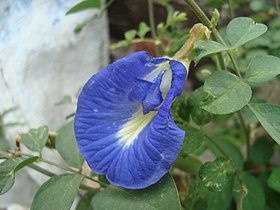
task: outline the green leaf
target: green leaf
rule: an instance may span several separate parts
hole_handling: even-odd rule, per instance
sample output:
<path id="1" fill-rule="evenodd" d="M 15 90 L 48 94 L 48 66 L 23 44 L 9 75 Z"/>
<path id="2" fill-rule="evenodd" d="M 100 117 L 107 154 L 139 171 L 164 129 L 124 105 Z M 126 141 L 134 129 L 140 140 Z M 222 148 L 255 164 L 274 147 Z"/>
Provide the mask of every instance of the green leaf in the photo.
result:
<path id="1" fill-rule="evenodd" d="M 248 105 L 252 112 L 253 112 L 260 122 L 262 126 L 273 139 L 279 144 L 280 144 L 280 106 L 278 105 L 269 104 L 265 103 L 253 103 Z"/>
<path id="2" fill-rule="evenodd" d="M 189 121 L 190 111 L 189 113 L 188 107 L 185 101 L 185 94 L 183 93 L 174 100 L 172 104 L 172 114 L 175 120 L 179 118 L 183 119 L 185 121 Z"/>
<path id="3" fill-rule="evenodd" d="M 268 27 L 263 24 L 255 23 L 253 19 L 246 17 L 239 17 L 232 20 L 231 20 L 226 29 L 226 34 L 227 38 L 231 44 L 235 47 L 238 47 L 244 44 L 249 41 L 254 39 L 260 36 L 266 32 Z"/>
<path id="4" fill-rule="evenodd" d="M 204 125 L 211 121 L 212 119 L 212 114 L 202 108 L 203 106 L 204 105 L 208 103 L 212 98 L 208 93 L 204 91 L 203 87 L 199 87 L 201 88 L 198 88 L 194 91 L 192 93 L 188 99 L 188 101 L 189 111 L 194 122 L 198 125 Z"/>
<path id="5" fill-rule="evenodd" d="M 179 125 L 180 128 L 186 131 L 186 135 L 185 136 L 183 145 L 181 151 L 183 157 L 187 157 L 192 153 L 196 151 L 201 145 L 203 141 L 207 141 L 207 137 L 200 131 L 190 126 Z"/>
<path id="6" fill-rule="evenodd" d="M 117 42 L 110 45 L 110 49 L 113 50 L 124 47 L 128 46 L 130 44 L 127 40 L 123 40 L 118 42 Z"/>
<path id="7" fill-rule="evenodd" d="M 251 85 L 255 86 L 260 85 L 270 80 L 274 77 L 280 74 L 280 58 L 268 55 L 263 55 L 265 56 L 258 56 L 253 58 L 247 69 L 245 77 L 248 83 Z"/>
<path id="8" fill-rule="evenodd" d="M 251 87 L 233 74 L 223 71 L 216 72 L 204 82 L 204 90 L 210 94 L 214 99 L 209 103 L 203 106 L 202 108 L 211 113 L 218 114 L 227 114 L 235 112 L 239 110 L 246 105 L 250 101 L 252 93 Z"/>
<path id="9" fill-rule="evenodd" d="M 92 205 L 91 207 L 91 202 L 92 198 L 94 195 L 94 193 L 91 193 L 89 192 L 87 193 L 83 196 L 81 198 L 76 208 L 76 210 L 93 210 Z"/>
<path id="10" fill-rule="evenodd" d="M 170 174 L 166 174 L 162 179 L 155 184 L 151 186 L 144 189 L 138 190 L 130 190 L 119 188 L 114 186 L 110 186 L 95 195 L 92 200 L 92 205 L 93 209 L 99 210 L 108 209 L 121 210 L 125 209 L 142 210 L 154 210 L 158 209 L 165 210 L 180 210 L 181 207 L 177 190 L 174 182 Z"/>
<path id="11" fill-rule="evenodd" d="M 68 164 L 73 167 L 80 168 L 82 167 L 84 160 L 80 154 L 77 145 L 76 140 L 74 134 L 74 122 L 72 121 L 61 127 L 58 131 L 58 135 L 56 139 L 55 145 L 57 150 L 62 157 L 65 161 Z"/>
<path id="12" fill-rule="evenodd" d="M 252 112 L 248 106 L 246 106 L 242 108 L 241 112 L 242 112 L 245 123 L 245 124 L 249 124 L 252 125 L 258 123 L 258 119 L 256 117 Z"/>
<path id="13" fill-rule="evenodd" d="M 273 169 L 267 181 L 268 182 L 268 186 L 272 189 L 280 193 L 280 167 L 276 169 Z"/>
<path id="14" fill-rule="evenodd" d="M 259 11 L 269 10 L 267 9 L 271 8 L 271 6 L 268 2 L 257 0 L 253 1 L 251 1 L 250 4 L 251 9 L 255 12 L 261 12 Z"/>
<path id="15" fill-rule="evenodd" d="M 225 2 L 222 0 L 209 0 L 203 5 L 206 7 L 215 7 L 216 8 L 222 6 Z"/>
<path id="16" fill-rule="evenodd" d="M 246 187 L 248 192 L 243 201 L 243 205 L 242 205 L 244 210 L 264 210 L 265 208 L 265 195 L 262 187 L 260 183 L 256 178 L 252 176 L 247 174 L 243 174 L 241 177 L 241 179 L 243 183 Z M 241 190 L 240 182 L 236 179 L 235 178 L 234 190 L 234 196 L 236 201 L 238 201 L 240 196 L 240 188 Z"/>
<path id="17" fill-rule="evenodd" d="M 62 175 L 58 175 L 51 178 L 42 185 L 36 193 L 35 195 L 30 209 L 33 210 L 51 210 L 49 209 L 56 210 L 69 210 L 71 207 L 76 195 L 79 188 L 80 184 L 83 179 L 83 175 L 75 174 L 64 174 Z"/>
<path id="18" fill-rule="evenodd" d="M 209 190 L 215 192 L 220 192 L 231 184 L 233 180 L 233 176 L 235 171 L 235 169 L 231 161 L 226 159 L 222 157 L 218 157 L 215 161 L 211 162 L 208 162 L 202 165 L 199 172 L 199 176 L 201 180 L 202 185 L 208 189 Z"/>
<path id="19" fill-rule="evenodd" d="M 172 26 L 176 23 L 181 22 L 187 20 L 186 13 L 177 11 L 173 12 L 174 11 L 170 12 L 169 11 L 166 23 L 167 26 Z"/>
<path id="20" fill-rule="evenodd" d="M 49 131 L 47 126 L 43 126 L 36 129 L 30 129 L 29 132 L 21 135 L 21 143 L 23 143 L 26 147 L 32 151 L 40 153 L 45 145 L 48 139 L 48 131 Z"/>
<path id="21" fill-rule="evenodd" d="M 77 4 L 70 9 L 66 12 L 66 15 L 71 14 L 82 11 L 88 9 L 96 8 L 100 8 L 101 2 L 100 4 L 100 0 L 87 0 L 83 1 Z"/>
<path id="22" fill-rule="evenodd" d="M 5 160 L 5 161 L 0 163 L 0 195 L 4 194 L 5 193 L 10 190 L 14 183 L 15 179 L 15 173 L 22 168 L 27 165 L 38 160 L 38 157 L 25 158 L 19 157 L 17 158 L 11 159 Z"/>
<path id="23" fill-rule="evenodd" d="M 207 208 L 199 208 L 196 210 L 223 210 L 228 209 L 232 200 L 232 194 L 233 196 L 232 189 L 232 184 L 230 184 L 230 185 L 221 191 L 217 192 L 210 191 L 207 189 L 203 187 L 200 187 L 200 190 L 203 195 L 207 198 Z"/>
<path id="24" fill-rule="evenodd" d="M 260 165 L 264 165 L 268 163 L 271 158 L 273 154 L 273 145 L 269 140 L 265 138 L 260 138 L 262 139 L 257 139 L 252 146 L 250 150 L 250 155 L 249 160 L 253 163 Z"/>
<path id="25" fill-rule="evenodd" d="M 137 34 L 141 39 L 144 39 L 146 34 L 151 30 L 149 26 L 144 22 L 141 22 L 139 25 L 138 31 Z"/>
<path id="26" fill-rule="evenodd" d="M 227 140 L 222 136 L 220 136 L 212 138 L 215 142 L 231 159 L 233 163 L 236 168 L 241 170 L 243 167 L 243 157 L 238 147 L 237 147 L 229 141 Z M 221 153 L 221 151 L 217 149 L 217 147 L 212 144 L 209 144 L 210 150 L 214 153 L 216 157 L 221 157 L 225 156 Z"/>
<path id="27" fill-rule="evenodd" d="M 126 32 L 125 32 L 124 36 L 125 36 L 126 41 L 131 42 L 135 37 L 137 32 L 135 31 L 137 30 L 130 30 Z"/>
<path id="28" fill-rule="evenodd" d="M 211 40 L 200 40 L 196 42 L 195 42 L 193 50 L 193 54 L 194 62 L 197 63 L 198 63 L 201 58 L 211 54 L 220 52 L 229 50 L 232 49 L 219 43 Z"/>
<path id="29" fill-rule="evenodd" d="M 271 210 L 276 210 L 280 209 L 280 201 L 279 203 L 280 197 L 280 193 L 272 189 L 268 186 L 268 181 L 267 181 L 271 172 L 266 171 L 262 173 L 257 177 L 258 180 L 261 184 L 263 188 L 265 195 L 265 199 L 266 207 L 270 207 L 266 210 L 270 209 Z"/>

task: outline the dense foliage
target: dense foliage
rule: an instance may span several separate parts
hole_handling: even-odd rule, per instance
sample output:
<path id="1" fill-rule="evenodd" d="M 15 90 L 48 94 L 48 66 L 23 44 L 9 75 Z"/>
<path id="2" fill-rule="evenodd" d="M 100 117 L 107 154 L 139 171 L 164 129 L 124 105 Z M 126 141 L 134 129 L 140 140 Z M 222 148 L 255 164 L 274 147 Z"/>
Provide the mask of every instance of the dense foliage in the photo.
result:
<path id="1" fill-rule="evenodd" d="M 77 192 L 81 198 L 76 210 L 84 209 L 194 209 L 223 210 L 230 209 L 247 210 L 280 209 L 280 165 L 279 161 L 280 127 L 280 113 L 279 96 L 280 52 L 280 14 L 278 1 L 259 1 L 233 0 L 226 1 L 208 0 L 201 10 L 194 1 L 185 0 L 186 4 L 211 32 L 211 38 L 195 41 L 190 58 L 195 62 L 188 75 L 195 77 L 199 85 L 196 89 L 185 91 L 173 101 L 172 114 L 177 125 L 186 132 L 182 149 L 172 168 L 159 182 L 144 189 L 134 190 L 121 188 L 110 184 L 103 175 L 85 174 L 82 168 L 84 161 L 77 147 L 73 129 L 73 113 L 68 116 L 67 123 L 56 132 L 50 132 L 47 126 L 32 129 L 27 133 L 18 135 L 16 139 L 18 147 L 14 149 L 9 148 L 4 135 L 5 124 L 0 129 L 0 155 L 3 160 L 0 164 L 0 194 L 6 193 L 14 185 L 15 173 L 24 167 L 30 167 L 50 177 L 39 189 L 34 197 L 31 209 L 70 209 Z M 155 47 L 158 56 L 173 56 L 182 46 L 188 37 L 190 29 L 180 27 L 182 22 L 187 21 L 187 14 L 175 11 L 169 0 L 154 0 L 153 3 L 165 7 L 168 13 L 166 22 L 157 25 L 141 22 L 138 29 L 127 31 L 124 35 L 124 40 L 111 45 L 111 50 L 128 46 L 134 43 L 149 42 Z M 67 14 L 81 11 L 85 9 L 98 7 L 102 13 L 111 2 L 104 6 L 98 1 L 86 0 L 70 9 Z M 45 146 L 57 151 L 65 161 L 65 165 L 61 165 L 41 156 Z M 218 10 L 229 10 L 231 20 L 224 26 L 219 26 L 220 18 Z M 234 17 L 237 10 L 245 4 L 249 6 L 252 12 L 248 17 Z M 60 168 L 63 174 L 55 174 L 42 166 L 38 166 L 37 162 L 43 162 Z M 66 96 L 56 105 L 62 105 L 75 102 L 79 94 L 75 96 Z M 24 144 L 32 153 L 23 155 L 18 144 Z M 213 17 L 209 20 L 202 10 L 213 11 Z M 14 110 L 10 109 L 1 114 L 1 119 Z M 85 23 L 76 28 L 76 33 L 81 30 Z M 93 188 L 92 182 L 98 183 Z"/>

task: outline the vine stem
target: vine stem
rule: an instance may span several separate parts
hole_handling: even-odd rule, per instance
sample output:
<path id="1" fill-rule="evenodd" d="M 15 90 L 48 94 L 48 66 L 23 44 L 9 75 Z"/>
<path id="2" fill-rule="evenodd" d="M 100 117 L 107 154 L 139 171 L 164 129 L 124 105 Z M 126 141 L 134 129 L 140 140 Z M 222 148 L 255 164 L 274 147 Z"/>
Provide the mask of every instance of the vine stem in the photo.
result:
<path id="1" fill-rule="evenodd" d="M 234 10 L 232 3 L 232 0 L 227 0 L 228 2 L 228 4 L 230 12 L 231 18 L 234 18 L 235 17 Z"/>
<path id="2" fill-rule="evenodd" d="M 237 206 L 236 210 L 243 210 L 243 201 L 246 196 L 247 196 L 248 190 L 246 186 L 244 184 L 238 172 L 236 172 L 235 175 L 237 178 L 239 182 L 241 187 L 240 192 L 240 196 L 237 202 Z"/>
<path id="3" fill-rule="evenodd" d="M 148 0 L 148 10 L 149 18 L 149 22 L 151 29 L 152 38 L 156 40 L 157 38 L 156 30 L 155 25 L 154 10 L 153 4 L 153 0 Z M 159 50 L 156 43 L 155 42 L 155 47 L 154 47 L 156 55 L 157 56 L 161 55 L 160 54 Z"/>
<path id="4" fill-rule="evenodd" d="M 211 30 L 216 40 L 223 44 L 223 45 L 227 46 L 227 45 L 216 28 L 212 24 L 208 17 L 206 15 L 197 4 L 195 1 L 191 0 L 185 0 L 186 3 L 191 9 L 194 13 L 200 20 L 203 24 Z M 237 74 L 241 79 L 242 77 L 242 76 L 235 60 L 232 54 L 230 53 L 228 53 L 229 56 L 231 61 L 232 61 L 234 69 Z M 225 66 L 223 66 L 221 67 L 225 69 Z M 222 55 L 220 52 L 218 55 Z M 223 62 L 222 65 L 224 65 Z"/>
<path id="5" fill-rule="evenodd" d="M 53 173 L 38 166 L 34 164 L 29 164 L 31 165 L 27 165 L 34 170 L 35 170 L 47 176 L 52 177 L 57 175 L 58 174 Z M 95 193 L 99 191 L 100 190 L 95 189 L 83 184 L 80 184 L 80 188 L 84 190 L 89 191 Z"/>
<path id="6" fill-rule="evenodd" d="M 90 180 L 99 184 L 103 187 L 109 186 L 108 185 L 108 184 L 95 179 L 91 177 L 81 173 L 78 171 L 72 169 L 68 167 L 63 166 L 61 165 L 48 160 L 46 160 L 42 158 L 40 158 L 39 161 L 43 162 L 56 167 L 64 170 L 67 171 L 78 174 L 82 174 L 85 178 Z M 27 154 L 21 154 L 21 155 L 29 157 L 34 157 L 34 156 Z"/>
<path id="7" fill-rule="evenodd" d="M 280 9 L 279 4 L 279 0 L 275 0 L 275 4 L 278 17 L 279 15 L 280 17 Z"/>
<path id="8" fill-rule="evenodd" d="M 246 125 L 244 117 L 241 111 L 238 111 L 237 113 L 240 120 L 241 126 L 245 135 L 246 141 L 246 150 L 247 160 L 249 160 L 250 154 L 250 137 L 248 127 Z"/>
<path id="9" fill-rule="evenodd" d="M 228 159 L 231 159 L 227 153 L 216 143 L 213 139 L 206 135 L 205 135 L 208 141 L 212 143 L 223 155 L 225 157 Z"/>

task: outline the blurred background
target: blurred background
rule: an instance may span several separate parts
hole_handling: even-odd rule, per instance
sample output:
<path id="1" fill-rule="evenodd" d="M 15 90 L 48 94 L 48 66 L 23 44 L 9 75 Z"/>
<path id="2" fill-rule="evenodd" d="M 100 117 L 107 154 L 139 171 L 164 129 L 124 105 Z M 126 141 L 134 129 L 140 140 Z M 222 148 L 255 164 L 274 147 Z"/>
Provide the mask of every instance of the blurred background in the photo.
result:
<path id="1" fill-rule="evenodd" d="M 51 131 L 55 131 L 73 114 L 79 90 L 90 77 L 109 63 L 134 51 L 145 50 L 149 52 L 154 56 L 171 55 L 179 49 L 186 39 L 190 27 L 199 21 L 185 5 L 184 0 L 154 0 L 152 10 L 154 17 L 153 21 L 159 32 L 158 36 L 163 47 L 158 50 L 158 44 L 150 39 L 155 38 L 150 29 L 151 19 L 148 1 L 138 0 L 126 0 L 102 1 L 100 8 L 92 8 L 66 15 L 66 12 L 80 1 L 76 0 L 0 0 L 0 7 L 0 133 L 0 147 L 15 147 L 15 138 L 17 133 L 25 132 L 31 128 L 48 125 Z M 253 56 L 268 54 L 280 57 L 280 33 L 279 4 L 278 0 L 259 1 L 239 0 L 228 1 L 212 0 L 198 0 L 198 4 L 202 5 L 210 16 L 216 7 L 221 15 L 218 27 L 222 28 L 226 24 L 234 17 L 241 16 L 251 16 L 255 21 L 266 23 L 270 31 L 255 41 L 245 46 L 248 52 L 246 56 L 240 52 L 238 59 L 241 68 L 246 65 Z M 12 190 L 0 197 L 0 209 L 25 209 L 29 206 L 38 187 L 46 178 L 34 172 L 25 169 L 17 174 L 16 183 Z M 201 73 L 204 70 L 214 68 L 210 60 L 205 59 L 195 67 L 198 71 L 194 72 L 190 71 L 189 79 L 186 85 L 187 93 L 200 86 L 205 79 Z M 269 91 L 271 102 L 279 104 L 279 91 L 274 91 L 279 88 L 279 81 L 273 81 L 258 92 L 260 98 L 266 98 Z M 44 150 L 45 154 L 55 160 L 60 161 L 58 154 L 51 150 Z M 136 32 L 140 38 L 135 41 Z M 160 23 L 166 23 L 167 27 L 163 27 Z M 204 157 L 211 159 L 211 155 Z M 174 16 L 174 11 L 178 12 Z"/>

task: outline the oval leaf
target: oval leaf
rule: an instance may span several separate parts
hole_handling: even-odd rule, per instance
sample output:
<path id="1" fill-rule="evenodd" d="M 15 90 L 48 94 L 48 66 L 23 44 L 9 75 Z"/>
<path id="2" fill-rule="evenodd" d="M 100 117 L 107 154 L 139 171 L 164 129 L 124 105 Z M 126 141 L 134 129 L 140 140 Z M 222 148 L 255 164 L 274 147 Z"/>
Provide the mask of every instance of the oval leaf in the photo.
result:
<path id="1" fill-rule="evenodd" d="M 260 122 L 262 126 L 273 139 L 279 144 L 280 144 L 280 106 L 278 105 L 269 104 L 265 103 L 253 103 L 248 106 L 255 115 Z"/>
<path id="2" fill-rule="evenodd" d="M 10 159 L 6 160 L 0 164 L 0 195 L 4 194 L 5 193 L 10 190 L 10 189 L 13 185 L 15 180 L 15 172 L 19 170 L 25 166 L 29 164 L 38 160 L 38 157 L 25 158 L 19 157 L 18 158 Z"/>
<path id="3" fill-rule="evenodd" d="M 89 192 L 87 193 L 83 196 L 81 198 L 76 208 L 76 210 L 93 210 L 92 205 L 91 207 L 91 202 L 92 198 L 94 195 L 94 193 L 91 193 Z"/>
<path id="4" fill-rule="evenodd" d="M 215 161 L 211 162 L 208 162 L 201 166 L 199 173 L 199 177 L 201 178 L 201 182 L 205 188 L 206 187 L 209 190 L 215 192 L 220 192 L 224 189 L 226 188 L 232 183 L 235 170 L 235 169 L 231 160 L 228 160 L 222 157 L 218 157 Z"/>
<path id="5" fill-rule="evenodd" d="M 201 145 L 203 141 L 207 141 L 207 138 L 204 133 L 203 133 L 199 130 L 192 127 L 191 126 L 179 125 L 180 128 L 186 131 L 186 133 L 181 151 L 182 155 L 184 158 L 189 156 L 189 155 L 197 150 Z"/>
<path id="6" fill-rule="evenodd" d="M 64 174 L 62 175 L 54 176 L 42 185 L 36 193 L 31 206 L 31 210 L 38 210 L 36 209 L 45 210 L 55 209 L 64 210 L 69 210 L 71 207 L 76 195 L 79 188 L 80 184 L 83 179 L 83 176 L 78 174 Z"/>
<path id="7" fill-rule="evenodd" d="M 100 0 L 87 0 L 83 1 L 74 6 L 70 9 L 67 11 L 66 15 L 71 14 L 82 11 L 88 9 L 99 8 L 100 6 Z"/>
<path id="8" fill-rule="evenodd" d="M 263 55 L 265 56 L 258 56 L 253 58 L 247 69 L 245 77 L 248 83 L 253 86 L 257 86 L 262 84 L 270 80 L 274 77 L 280 74 L 280 58 L 268 55 Z"/>
<path id="9" fill-rule="evenodd" d="M 23 143 L 26 147 L 32 151 L 40 153 L 45 145 L 48 139 L 48 131 L 49 131 L 47 126 L 43 126 L 36 129 L 30 129 L 29 132 L 21 135 L 21 143 Z"/>
<path id="10" fill-rule="evenodd" d="M 112 186 L 107 187 L 106 189 L 98 193 L 93 197 L 92 202 L 93 209 L 99 210 L 106 209 L 122 210 L 124 209 L 143 210 L 141 209 L 150 210 L 154 210 L 158 209 L 165 210 L 171 210 L 169 209 L 180 210 L 181 208 L 178 193 L 174 182 L 170 174 L 166 174 L 160 181 L 153 185 L 147 188 L 139 190 L 128 190 Z"/>
<path id="11" fill-rule="evenodd" d="M 273 155 L 273 146 L 274 146 L 273 142 L 272 142 L 265 138 L 260 138 L 255 141 L 251 147 L 250 152 L 249 160 L 253 163 L 257 164 L 258 165 L 262 165 L 264 166 L 269 162 Z"/>
<path id="12" fill-rule="evenodd" d="M 207 207 L 202 208 L 192 209 L 193 210 L 228 210 L 232 200 L 232 197 L 233 195 L 231 186 L 227 187 L 229 188 L 224 189 L 220 192 L 216 192 L 210 191 L 202 186 L 201 185 L 200 190 L 207 200 Z"/>
<path id="13" fill-rule="evenodd" d="M 73 167 L 80 168 L 82 167 L 84 160 L 80 154 L 77 145 L 76 140 L 74 134 L 74 122 L 72 121 L 61 127 L 58 131 L 58 136 L 57 136 L 55 145 L 57 150 L 62 157 L 65 161 L 68 164 Z"/>
<path id="14" fill-rule="evenodd" d="M 227 114 L 235 112 L 239 110 L 246 105 L 250 101 L 252 93 L 251 87 L 233 74 L 227 72 L 221 71 L 216 72 L 204 82 L 204 90 L 213 96 L 213 100 L 207 104 L 201 107 L 209 112 L 216 114 Z"/>
<path id="15" fill-rule="evenodd" d="M 214 41 L 208 40 L 200 40 L 196 42 L 195 42 L 193 51 L 193 55 L 195 63 L 198 63 L 201 58 L 211 54 L 220 52 L 228 50 L 230 50 L 231 49 L 226 46 L 224 46 L 224 45 Z"/>
<path id="16" fill-rule="evenodd" d="M 246 17 L 239 17 L 232 20 L 231 20 L 226 29 L 226 34 L 227 38 L 231 44 L 235 47 L 238 47 L 244 44 L 249 41 L 254 39 L 260 36 L 267 31 L 267 26 L 263 24 L 255 23 L 253 19 Z"/>
<path id="17" fill-rule="evenodd" d="M 272 170 L 272 171 L 267 181 L 268 181 L 268 186 L 272 189 L 280 193 L 280 168 L 279 168 Z"/>
<path id="18" fill-rule="evenodd" d="M 208 103 L 211 98 L 212 97 L 208 94 L 210 93 L 205 92 L 203 87 L 201 87 L 192 92 L 192 93 L 188 99 L 189 111 L 194 122 L 198 125 L 204 125 L 211 121 L 213 116 L 214 115 L 210 113 L 202 108 L 203 106 L 204 105 Z"/>

